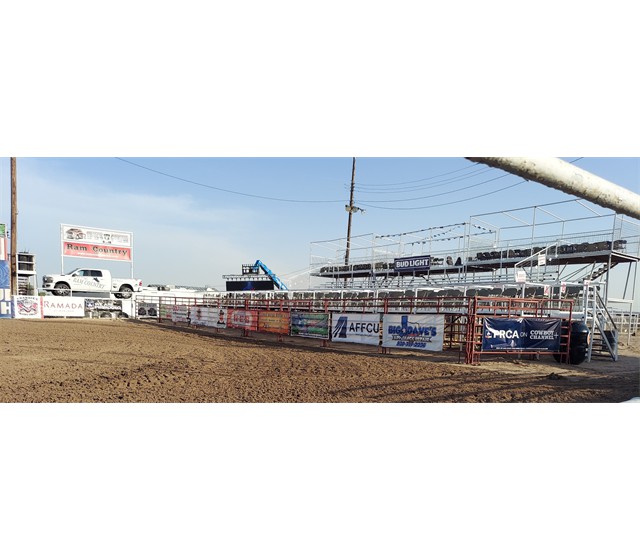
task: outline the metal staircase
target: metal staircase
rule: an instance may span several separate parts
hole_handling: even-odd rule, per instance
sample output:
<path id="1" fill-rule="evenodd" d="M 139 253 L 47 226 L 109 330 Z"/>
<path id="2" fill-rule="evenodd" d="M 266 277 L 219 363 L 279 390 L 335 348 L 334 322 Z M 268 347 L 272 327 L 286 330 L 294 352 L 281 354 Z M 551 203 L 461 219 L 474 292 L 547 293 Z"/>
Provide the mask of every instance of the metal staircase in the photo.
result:
<path id="1" fill-rule="evenodd" d="M 595 269 L 595 265 L 593 265 L 592 270 L 589 274 L 585 276 L 582 280 L 594 280 L 605 274 L 610 270 L 616 266 L 619 262 L 613 262 L 610 266 L 608 262 L 604 264 L 597 269 Z"/>
<path id="2" fill-rule="evenodd" d="M 584 294 L 584 311 L 585 321 L 591 333 L 589 341 L 587 356 L 587 361 L 590 362 L 593 356 L 597 356 L 610 357 L 613 361 L 617 361 L 618 357 L 618 344 L 619 330 L 613 318 L 607 308 L 599 293 L 597 285 L 590 285 L 585 287 Z"/>

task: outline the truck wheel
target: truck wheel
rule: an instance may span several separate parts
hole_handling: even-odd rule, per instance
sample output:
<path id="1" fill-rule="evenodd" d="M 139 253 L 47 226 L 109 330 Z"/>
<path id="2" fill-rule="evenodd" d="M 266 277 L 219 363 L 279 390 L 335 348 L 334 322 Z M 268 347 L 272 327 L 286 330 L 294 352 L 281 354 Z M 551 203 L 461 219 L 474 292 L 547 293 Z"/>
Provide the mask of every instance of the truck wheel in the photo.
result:
<path id="1" fill-rule="evenodd" d="M 59 282 L 55 284 L 54 289 L 53 291 L 54 295 L 61 296 L 70 296 L 71 294 L 71 290 L 69 284 L 63 282 Z"/>
<path id="2" fill-rule="evenodd" d="M 121 293 L 117 294 L 116 295 L 117 298 L 119 294 L 120 299 L 121 298 L 125 299 L 129 299 L 132 297 L 133 289 L 130 287 L 132 286 L 124 285 L 120 287 L 119 292 Z"/>

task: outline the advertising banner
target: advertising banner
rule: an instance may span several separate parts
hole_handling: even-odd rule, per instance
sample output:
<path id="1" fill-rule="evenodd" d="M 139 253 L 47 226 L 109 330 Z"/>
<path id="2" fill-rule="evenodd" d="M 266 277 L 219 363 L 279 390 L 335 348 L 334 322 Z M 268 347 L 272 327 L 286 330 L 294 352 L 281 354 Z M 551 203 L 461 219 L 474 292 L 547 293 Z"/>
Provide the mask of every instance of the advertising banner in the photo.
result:
<path id="1" fill-rule="evenodd" d="M 9 262 L 6 260 L 0 260 L 0 289 L 6 288 L 10 288 L 10 283 Z"/>
<path id="2" fill-rule="evenodd" d="M 70 242 L 64 242 L 62 254 L 66 256 L 115 260 L 128 262 L 132 261 L 131 248 L 124 248 L 108 246 L 102 246 L 93 244 Z"/>
<path id="3" fill-rule="evenodd" d="M 8 253 L 7 249 L 6 228 L 5 224 L 0 224 L 0 261 L 8 260 L 7 253 Z"/>
<path id="4" fill-rule="evenodd" d="M 14 307 L 15 311 L 14 318 L 19 319 L 43 319 L 42 297 L 38 296 L 14 296 Z"/>
<path id="5" fill-rule="evenodd" d="M 162 300 L 159 304 L 159 314 L 161 319 L 164 319 L 171 320 L 171 315 L 174 303 L 162 303 Z"/>
<path id="6" fill-rule="evenodd" d="M 428 255 L 420 256 L 397 258 L 394 259 L 394 271 L 428 271 L 430 268 L 430 262 L 431 258 L 429 254 Z"/>
<path id="7" fill-rule="evenodd" d="M 271 311 L 259 311 L 258 318 L 258 330 L 262 332 L 266 332 L 278 334 L 288 335 L 290 326 L 290 316 L 289 312 Z"/>
<path id="8" fill-rule="evenodd" d="M 158 319 L 159 310 L 158 312 L 159 303 L 154 302 L 137 301 L 137 317 L 140 319 Z"/>
<path id="9" fill-rule="evenodd" d="M 347 342 L 372 345 L 379 345 L 380 340 L 381 324 L 380 313 L 338 313 L 334 312 L 331 316 L 331 339 L 335 342 Z"/>
<path id="10" fill-rule="evenodd" d="M 329 313 L 297 312 L 291 312 L 291 335 L 310 338 L 329 339 L 330 329 L 330 318 Z"/>
<path id="11" fill-rule="evenodd" d="M 221 329 L 227 328 L 227 309 L 221 308 L 215 308 L 216 312 L 217 318 L 214 325 L 212 325 L 216 328 Z"/>
<path id="12" fill-rule="evenodd" d="M 171 321 L 174 323 L 189 323 L 189 305 L 173 305 L 171 313 Z"/>
<path id="13" fill-rule="evenodd" d="M 190 308 L 189 312 L 190 324 L 193 326 L 199 326 L 221 328 L 226 328 L 226 311 L 217 307 L 201 306 L 196 305 Z"/>
<path id="14" fill-rule="evenodd" d="M 9 288 L 0 287 L 0 318 L 12 318 L 12 297 Z M 0 265 L 4 264 L 0 260 Z"/>
<path id="15" fill-rule="evenodd" d="M 42 299 L 42 304 L 43 312 L 45 317 L 85 317 L 85 298 L 81 297 L 71 297 L 45 296 Z"/>
<path id="16" fill-rule="evenodd" d="M 132 262 L 132 244 L 133 236 L 132 232 L 126 232 L 61 224 L 61 235 L 62 255 L 66 256 L 124 261 Z"/>
<path id="17" fill-rule="evenodd" d="M 431 351 L 443 351 L 445 315 L 419 314 L 383 314 L 383 330 L 382 347 L 412 349 Z"/>
<path id="18" fill-rule="evenodd" d="M 100 298 L 96 299 L 92 298 L 85 298 L 85 316 L 92 318 L 112 318 L 113 315 L 117 316 L 122 314 L 122 300 L 113 300 L 105 298 Z"/>
<path id="19" fill-rule="evenodd" d="M 258 311 L 254 310 L 249 310 L 229 309 L 227 312 L 227 327 L 256 331 L 258 328 Z"/>
<path id="20" fill-rule="evenodd" d="M 560 348 L 561 319 L 506 318 L 488 318 L 484 318 L 482 351 L 501 350 L 540 350 L 554 352 L 558 352 Z"/>

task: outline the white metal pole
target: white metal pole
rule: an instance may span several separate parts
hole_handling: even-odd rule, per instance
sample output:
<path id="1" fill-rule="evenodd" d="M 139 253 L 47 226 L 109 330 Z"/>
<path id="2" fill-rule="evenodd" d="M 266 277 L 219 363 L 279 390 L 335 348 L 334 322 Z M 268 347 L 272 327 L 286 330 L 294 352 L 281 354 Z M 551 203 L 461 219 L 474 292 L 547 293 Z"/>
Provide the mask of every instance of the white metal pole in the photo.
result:
<path id="1" fill-rule="evenodd" d="M 537 158 L 509 157 L 467 157 L 468 160 L 499 168 L 519 176 L 579 197 L 604 207 L 640 220 L 640 195 L 579 168 L 558 158 L 549 157 Z"/>

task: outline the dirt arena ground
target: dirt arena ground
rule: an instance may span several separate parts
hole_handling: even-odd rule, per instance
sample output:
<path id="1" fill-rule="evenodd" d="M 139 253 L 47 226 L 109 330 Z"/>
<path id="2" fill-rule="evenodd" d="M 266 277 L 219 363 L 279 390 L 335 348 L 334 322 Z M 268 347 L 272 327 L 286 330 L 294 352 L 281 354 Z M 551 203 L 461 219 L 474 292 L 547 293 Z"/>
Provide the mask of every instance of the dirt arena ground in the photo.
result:
<path id="1" fill-rule="evenodd" d="M 577 366 L 557 364 L 552 357 L 483 360 L 478 367 L 459 363 L 458 351 L 440 353 L 398 352 L 382 355 L 374 348 L 357 345 L 332 344 L 325 349 L 318 340 L 286 338 L 280 343 L 275 336 L 252 334 L 248 340 L 235 331 L 216 332 L 125 320 L 47 319 L 43 320 L 0 320 L 0 402 L 40 403 L 59 402 L 139 402 L 172 403 L 218 402 L 391 403 L 507 402 L 602 403 L 621 402 L 640 395 L 640 337 L 633 337 L 630 346 L 622 343 L 618 363 L 601 357 Z"/>

